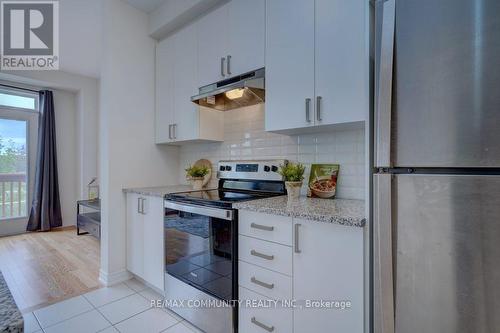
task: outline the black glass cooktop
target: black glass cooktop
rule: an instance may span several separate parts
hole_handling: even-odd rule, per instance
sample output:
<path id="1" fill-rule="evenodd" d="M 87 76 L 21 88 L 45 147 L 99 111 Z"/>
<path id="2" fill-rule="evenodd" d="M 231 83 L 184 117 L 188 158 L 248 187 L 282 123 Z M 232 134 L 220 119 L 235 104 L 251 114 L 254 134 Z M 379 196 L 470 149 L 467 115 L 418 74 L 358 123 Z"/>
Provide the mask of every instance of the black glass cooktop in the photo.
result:
<path id="1" fill-rule="evenodd" d="M 217 189 L 209 189 L 207 190 L 184 192 L 168 194 L 164 197 L 168 200 L 210 206 L 227 207 L 231 207 L 232 203 L 269 197 L 281 194 L 279 193 L 247 192 L 242 192 Z"/>

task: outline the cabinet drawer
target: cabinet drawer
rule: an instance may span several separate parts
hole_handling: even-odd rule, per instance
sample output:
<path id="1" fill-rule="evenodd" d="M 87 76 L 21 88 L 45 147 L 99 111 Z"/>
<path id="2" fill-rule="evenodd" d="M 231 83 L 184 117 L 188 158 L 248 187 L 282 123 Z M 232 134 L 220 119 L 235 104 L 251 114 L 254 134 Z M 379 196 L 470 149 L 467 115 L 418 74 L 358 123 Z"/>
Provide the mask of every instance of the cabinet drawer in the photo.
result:
<path id="1" fill-rule="evenodd" d="M 292 249 L 291 247 L 240 235 L 239 238 L 239 251 L 238 255 L 240 260 L 281 273 L 291 276 L 292 274 Z"/>
<path id="2" fill-rule="evenodd" d="M 249 236 L 290 246 L 292 245 L 292 228 L 293 223 L 291 217 L 273 215 L 246 211 L 243 210 L 238 212 L 239 214 L 239 233 L 243 235 Z"/>
<path id="3" fill-rule="evenodd" d="M 245 300 L 266 300 L 266 298 L 248 290 L 240 286 L 239 291 L 239 299 L 243 301 L 239 309 L 239 333 L 288 333 L 292 332 L 292 308 L 281 308 L 279 301 L 277 307 L 267 308 L 262 307 L 260 308 L 244 306 L 246 305 Z"/>
<path id="4" fill-rule="evenodd" d="M 241 261 L 239 261 L 239 285 L 248 289 L 266 296 L 271 299 L 280 300 L 288 300 L 292 299 L 292 281 L 291 277 Z"/>

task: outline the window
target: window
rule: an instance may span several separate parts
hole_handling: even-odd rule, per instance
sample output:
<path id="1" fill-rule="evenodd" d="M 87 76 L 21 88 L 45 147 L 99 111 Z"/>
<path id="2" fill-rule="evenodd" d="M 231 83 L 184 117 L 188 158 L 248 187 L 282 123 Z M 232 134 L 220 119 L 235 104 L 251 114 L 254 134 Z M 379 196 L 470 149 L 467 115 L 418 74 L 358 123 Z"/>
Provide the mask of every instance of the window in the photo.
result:
<path id="1" fill-rule="evenodd" d="M 0 236 L 19 233 L 25 231 L 32 195 L 34 171 L 34 166 L 36 155 L 38 116 L 38 93 L 14 89 L 8 89 L 0 86 Z"/>
<path id="2" fill-rule="evenodd" d="M 28 168 L 27 151 L 27 145 L 28 141 L 27 132 L 27 120 L 19 120 L 7 119 L 0 117 L 0 219 L 25 217 L 27 213 L 27 172 Z"/>
<path id="3" fill-rule="evenodd" d="M 0 107 L 15 108 L 33 110 L 38 110 L 38 95 L 34 93 L 29 92 L 25 92 L 3 89 L 3 87 L 0 91 Z"/>

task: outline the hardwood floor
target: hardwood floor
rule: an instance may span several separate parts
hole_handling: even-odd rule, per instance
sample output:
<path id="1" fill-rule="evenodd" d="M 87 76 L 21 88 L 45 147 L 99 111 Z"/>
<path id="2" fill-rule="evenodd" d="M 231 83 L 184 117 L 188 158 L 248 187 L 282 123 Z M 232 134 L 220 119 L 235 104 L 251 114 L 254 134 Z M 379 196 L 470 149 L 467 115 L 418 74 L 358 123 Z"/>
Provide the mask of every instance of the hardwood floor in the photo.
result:
<path id="1" fill-rule="evenodd" d="M 98 275 L 100 263 L 100 253 L 99 240 L 89 235 L 76 236 L 76 228 L 71 227 L 56 231 L 31 233 L 13 236 L 0 237 L 0 268 L 18 306 L 22 312 L 29 312 L 52 303 L 74 296 L 79 295 L 99 287 Z"/>

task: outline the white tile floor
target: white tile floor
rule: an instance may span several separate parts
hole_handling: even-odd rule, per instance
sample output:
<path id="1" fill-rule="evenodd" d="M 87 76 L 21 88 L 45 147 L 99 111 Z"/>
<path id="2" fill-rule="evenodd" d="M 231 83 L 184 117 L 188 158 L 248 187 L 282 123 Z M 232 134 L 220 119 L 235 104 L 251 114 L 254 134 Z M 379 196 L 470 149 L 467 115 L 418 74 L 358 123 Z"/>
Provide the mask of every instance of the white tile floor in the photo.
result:
<path id="1" fill-rule="evenodd" d="M 93 333 L 97 332 L 104 333 L 134 333 L 138 332 L 145 333 L 186 333 L 201 332 L 178 316 L 167 309 L 151 308 L 151 300 L 162 299 L 160 295 L 140 282 L 133 279 L 111 287 L 103 288 L 49 306 L 24 315 L 26 333 Z"/>

